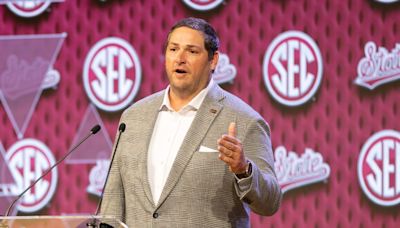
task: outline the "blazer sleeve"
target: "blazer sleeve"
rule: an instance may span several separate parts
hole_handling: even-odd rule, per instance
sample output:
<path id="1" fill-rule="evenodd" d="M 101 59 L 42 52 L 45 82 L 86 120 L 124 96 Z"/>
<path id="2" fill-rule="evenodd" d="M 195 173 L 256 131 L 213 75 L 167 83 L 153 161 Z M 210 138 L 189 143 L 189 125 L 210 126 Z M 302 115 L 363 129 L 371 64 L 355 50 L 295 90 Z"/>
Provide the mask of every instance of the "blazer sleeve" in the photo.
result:
<path id="1" fill-rule="evenodd" d="M 246 132 L 242 141 L 243 149 L 246 157 L 252 165 L 252 173 L 250 179 L 250 186 L 246 191 L 241 191 L 237 183 L 234 184 L 236 192 L 239 197 L 243 202 L 247 203 L 253 212 L 262 215 L 272 215 L 277 211 L 280 206 L 282 195 L 281 190 L 274 169 L 274 161 L 271 143 L 270 132 L 269 126 L 267 124 L 263 119 L 254 119 L 256 120 L 251 120 L 247 127 Z"/>

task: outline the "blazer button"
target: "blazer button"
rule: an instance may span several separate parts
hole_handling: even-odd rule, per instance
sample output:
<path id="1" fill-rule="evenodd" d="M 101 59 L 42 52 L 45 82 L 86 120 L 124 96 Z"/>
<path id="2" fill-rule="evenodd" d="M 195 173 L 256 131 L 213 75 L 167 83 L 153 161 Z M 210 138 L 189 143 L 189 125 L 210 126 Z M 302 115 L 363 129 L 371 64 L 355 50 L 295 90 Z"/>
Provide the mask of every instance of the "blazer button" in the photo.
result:
<path id="1" fill-rule="evenodd" d="M 156 218 L 154 219 L 158 218 L 159 214 L 156 212 L 153 213 L 153 218 Z"/>

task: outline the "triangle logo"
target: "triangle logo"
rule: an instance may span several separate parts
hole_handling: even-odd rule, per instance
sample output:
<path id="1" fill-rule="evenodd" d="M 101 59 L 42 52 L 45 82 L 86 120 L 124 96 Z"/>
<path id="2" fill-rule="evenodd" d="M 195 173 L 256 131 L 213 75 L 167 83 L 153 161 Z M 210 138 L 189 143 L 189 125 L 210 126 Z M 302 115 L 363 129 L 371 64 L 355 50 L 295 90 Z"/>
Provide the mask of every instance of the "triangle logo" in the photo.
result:
<path id="1" fill-rule="evenodd" d="M 11 187 L 12 186 L 16 185 L 16 183 L 14 179 L 7 163 L 6 157 L 5 150 L 1 142 L 0 143 L 0 211 L 1 213 L 5 213 L 11 203 L 15 200 L 17 196 L 12 194 Z M 11 215 L 15 215 L 17 211 L 15 206 L 13 211 L 11 211 Z"/>
<path id="2" fill-rule="evenodd" d="M 87 136 L 91 129 L 94 125 L 99 124 L 102 130 L 96 134 L 90 137 L 83 143 L 67 158 L 66 163 L 69 164 L 96 164 L 97 160 L 108 160 L 111 155 L 112 147 L 112 142 L 96 109 L 92 104 L 89 104 L 83 119 L 81 123 L 78 131 L 75 137 L 71 146 L 70 145 L 70 150 L 81 140 Z"/>
<path id="3" fill-rule="evenodd" d="M 51 69 L 60 50 L 66 34 L 60 34 L 34 35 L 14 35 L 0 36 L 0 45 L 3 49 L 0 53 L 0 99 L 10 120 L 19 139 L 23 138 L 26 129 L 42 92 L 44 79 L 46 75 Z"/>

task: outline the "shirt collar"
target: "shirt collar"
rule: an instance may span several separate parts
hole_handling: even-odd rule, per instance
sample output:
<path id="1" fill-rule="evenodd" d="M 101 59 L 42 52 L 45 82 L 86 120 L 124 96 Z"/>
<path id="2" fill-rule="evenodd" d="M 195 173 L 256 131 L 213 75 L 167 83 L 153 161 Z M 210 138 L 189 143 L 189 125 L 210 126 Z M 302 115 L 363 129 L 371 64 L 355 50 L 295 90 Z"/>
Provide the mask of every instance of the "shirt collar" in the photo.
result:
<path id="1" fill-rule="evenodd" d="M 210 89 L 214 84 L 214 80 L 211 78 L 206 88 L 205 88 L 198 93 L 188 104 L 181 108 L 182 109 L 177 112 L 188 110 L 186 111 L 193 110 L 198 110 L 200 107 L 207 94 Z M 161 107 L 158 109 L 161 111 L 173 111 L 172 107 L 171 106 L 168 94 L 169 94 L 170 86 L 168 85 L 164 94 L 163 101 Z"/>

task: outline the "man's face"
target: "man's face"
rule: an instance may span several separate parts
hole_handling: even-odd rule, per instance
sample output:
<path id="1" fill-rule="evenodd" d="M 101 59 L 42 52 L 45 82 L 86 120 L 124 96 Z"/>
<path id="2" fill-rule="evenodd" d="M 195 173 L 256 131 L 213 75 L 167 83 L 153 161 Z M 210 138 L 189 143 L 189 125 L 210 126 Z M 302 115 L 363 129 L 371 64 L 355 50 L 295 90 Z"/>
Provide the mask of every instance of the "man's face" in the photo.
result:
<path id="1" fill-rule="evenodd" d="M 177 95 L 187 97 L 191 97 L 197 95 L 202 89 L 206 87 L 212 69 L 215 69 L 218 59 L 218 53 L 215 54 L 212 60 L 208 60 L 208 53 L 204 45 L 204 37 L 201 32 L 187 27 L 180 27 L 171 32 L 169 38 L 165 54 L 166 58 L 165 62 L 166 70 L 170 84 L 171 91 Z"/>

